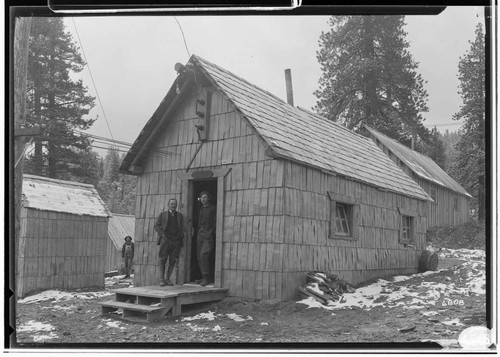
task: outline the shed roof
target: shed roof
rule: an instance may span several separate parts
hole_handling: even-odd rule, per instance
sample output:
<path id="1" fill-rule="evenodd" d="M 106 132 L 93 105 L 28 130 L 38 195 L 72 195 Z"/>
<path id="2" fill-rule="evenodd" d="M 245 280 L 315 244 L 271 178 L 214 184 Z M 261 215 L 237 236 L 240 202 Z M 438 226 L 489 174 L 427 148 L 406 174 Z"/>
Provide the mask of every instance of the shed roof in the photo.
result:
<path id="1" fill-rule="evenodd" d="M 108 229 L 108 235 L 115 245 L 116 249 L 121 249 L 125 242 L 124 237 L 128 236 L 132 237 L 132 241 L 134 241 L 135 225 L 135 216 L 131 215 L 127 215 L 121 214 L 111 213 L 111 217 L 109 218 Z"/>
<path id="2" fill-rule="evenodd" d="M 292 106 L 276 96 L 258 87 L 238 76 L 196 55 L 192 55 L 190 63 L 237 108 L 264 141 L 272 156 L 290 160 L 309 166 L 315 167 L 330 173 L 344 176 L 391 191 L 425 200 L 432 200 L 422 189 L 378 148 L 373 141 L 327 119 L 303 109 Z M 156 111 L 154 116 L 158 119 L 150 119 L 123 161 L 121 171 L 125 170 L 146 141 L 149 133 L 153 132 L 161 118 Z M 159 106 L 165 108 L 165 102 L 172 99 L 172 88 Z"/>
<path id="3" fill-rule="evenodd" d="M 100 217 L 108 217 L 109 213 L 104 203 L 95 189 L 93 185 L 55 179 L 32 175 L 23 175 L 23 198 L 22 203 L 23 207 L 40 210 L 66 213 L 78 215 L 86 215 Z"/>
<path id="4" fill-rule="evenodd" d="M 469 197 L 472 197 L 460 184 L 453 179 L 429 157 L 412 149 L 385 135 L 365 125 L 365 127 L 373 137 L 380 141 L 383 145 L 399 159 L 405 163 L 417 176 L 441 186 L 445 187 L 453 191 Z"/>

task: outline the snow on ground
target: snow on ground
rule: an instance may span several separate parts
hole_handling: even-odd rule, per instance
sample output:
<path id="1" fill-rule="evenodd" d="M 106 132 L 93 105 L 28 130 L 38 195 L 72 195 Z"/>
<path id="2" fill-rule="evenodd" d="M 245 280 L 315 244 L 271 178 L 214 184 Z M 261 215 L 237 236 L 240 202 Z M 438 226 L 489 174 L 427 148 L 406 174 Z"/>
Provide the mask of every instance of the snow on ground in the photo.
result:
<path id="1" fill-rule="evenodd" d="M 24 304 L 28 304 L 35 303 L 43 301 L 52 300 L 55 302 L 63 301 L 73 299 L 82 299 L 86 300 L 91 299 L 97 299 L 108 295 L 112 295 L 112 293 L 107 291 L 87 292 L 71 292 L 55 290 L 48 290 L 42 292 L 38 294 L 32 295 L 22 299 L 18 300 L 17 303 Z"/>
<path id="2" fill-rule="evenodd" d="M 485 254 L 483 250 L 453 249 L 442 249 L 436 252 L 440 258 L 459 258 L 465 261 L 462 265 L 436 271 L 431 271 L 405 276 L 396 276 L 390 281 L 379 278 L 375 283 L 356 289 L 355 293 L 345 293 L 340 301 L 336 302 L 330 301 L 327 306 L 323 305 L 310 297 L 297 302 L 313 307 L 319 307 L 330 310 L 334 309 L 357 308 L 368 310 L 378 306 L 389 307 L 402 306 L 406 309 L 419 309 L 431 306 L 435 306 L 444 299 L 455 300 L 457 295 L 480 295 L 485 294 Z M 450 269 L 453 273 L 453 278 L 441 277 L 440 273 L 448 273 Z M 445 280 L 446 283 L 434 281 L 423 281 L 423 280 Z"/>
<path id="3" fill-rule="evenodd" d="M 17 333 L 24 332 L 28 332 L 33 335 L 33 341 L 36 342 L 44 342 L 42 341 L 58 338 L 58 336 L 54 333 L 55 327 L 49 324 L 39 322 L 31 320 L 17 327 L 16 331 Z M 37 334 L 40 332 L 48 332 L 48 334 Z"/>
<path id="4" fill-rule="evenodd" d="M 181 321 L 190 321 L 202 319 L 206 319 L 210 321 L 213 321 L 216 317 L 214 313 L 215 312 L 209 311 L 206 313 L 201 313 L 194 316 L 188 317 L 183 317 Z"/>
<path id="5" fill-rule="evenodd" d="M 250 316 L 247 316 L 246 320 L 244 317 L 243 317 L 237 314 L 233 313 L 229 314 L 226 314 L 227 317 L 237 322 L 250 321 L 254 319 Z"/>
<path id="6" fill-rule="evenodd" d="M 216 318 L 220 318 L 225 316 L 237 322 L 249 321 L 253 320 L 253 317 L 249 316 L 245 318 L 235 313 L 227 314 L 215 314 L 214 312 L 210 311 L 207 313 L 201 313 L 194 316 L 188 317 L 183 317 L 181 320 L 182 322 L 187 321 L 192 321 L 196 320 L 205 319 L 209 321 L 212 321 L 216 319 Z"/>

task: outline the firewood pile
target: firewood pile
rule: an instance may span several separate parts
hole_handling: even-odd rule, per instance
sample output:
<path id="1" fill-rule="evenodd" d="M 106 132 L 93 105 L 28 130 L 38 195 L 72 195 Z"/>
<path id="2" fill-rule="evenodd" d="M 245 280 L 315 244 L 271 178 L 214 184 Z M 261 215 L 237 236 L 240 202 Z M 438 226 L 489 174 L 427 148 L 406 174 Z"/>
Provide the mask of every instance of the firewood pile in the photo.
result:
<path id="1" fill-rule="evenodd" d="M 351 293 L 355 292 L 355 288 L 349 283 L 344 280 L 339 279 L 337 275 L 327 273 L 319 271 L 311 271 L 306 274 L 306 284 L 298 289 L 304 295 L 312 297 L 323 305 L 328 305 L 332 303 L 340 303 L 344 301 L 343 293 Z"/>

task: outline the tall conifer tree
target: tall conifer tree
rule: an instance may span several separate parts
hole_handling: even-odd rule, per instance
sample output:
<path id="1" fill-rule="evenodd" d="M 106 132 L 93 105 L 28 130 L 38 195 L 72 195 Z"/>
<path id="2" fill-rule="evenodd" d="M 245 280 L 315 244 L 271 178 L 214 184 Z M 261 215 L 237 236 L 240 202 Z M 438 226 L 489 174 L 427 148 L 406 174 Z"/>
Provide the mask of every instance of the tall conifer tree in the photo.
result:
<path id="1" fill-rule="evenodd" d="M 477 213 L 479 220 L 484 217 L 485 204 L 484 200 L 485 194 L 485 101 L 486 97 L 485 90 L 485 38 L 482 25 L 478 24 L 475 31 L 475 40 L 470 42 L 471 46 L 464 56 L 460 58 L 458 77 L 460 81 L 459 90 L 463 103 L 459 112 L 453 116 L 453 120 L 463 120 L 465 124 L 460 128 L 461 138 L 456 147 L 458 151 L 458 157 L 454 164 L 452 171 L 453 175 L 474 198 L 472 206 Z"/>
<path id="2" fill-rule="evenodd" d="M 39 175 L 57 178 L 59 173 L 68 173 L 68 164 L 78 165 L 74 159 L 80 150 L 87 150 L 90 143 L 85 136 L 75 133 L 75 129 L 86 130 L 96 121 L 85 117 L 94 105 L 94 98 L 88 94 L 87 90 L 82 81 L 73 79 L 71 75 L 82 71 L 85 64 L 69 33 L 65 32 L 63 18 L 47 17 L 33 18 L 29 44 L 27 100 L 27 126 L 43 128 L 43 135 L 34 139 L 35 146 L 34 153 L 29 159 L 28 167 L 30 172 Z"/>
<path id="3" fill-rule="evenodd" d="M 319 40 L 320 48 L 317 55 L 323 74 L 319 81 L 320 89 L 315 92 L 318 99 L 315 109 L 318 113 L 359 132 L 365 124 L 409 146 L 411 145 L 412 136 L 418 140 L 428 140 L 429 132 L 423 125 L 422 113 L 428 110 L 426 103 L 427 97 L 422 77 L 416 72 L 418 64 L 413 60 L 408 48 L 403 16 L 336 16 L 329 19 L 330 31 L 322 33 Z"/>

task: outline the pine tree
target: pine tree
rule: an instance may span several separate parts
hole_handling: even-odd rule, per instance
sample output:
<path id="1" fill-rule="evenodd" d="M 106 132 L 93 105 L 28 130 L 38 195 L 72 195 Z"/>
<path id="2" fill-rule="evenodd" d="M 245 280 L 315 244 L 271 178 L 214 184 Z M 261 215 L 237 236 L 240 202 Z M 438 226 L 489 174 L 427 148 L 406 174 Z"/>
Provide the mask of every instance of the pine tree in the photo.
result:
<path id="1" fill-rule="evenodd" d="M 34 174 L 56 178 L 66 173 L 68 164 L 76 165 L 75 160 L 79 153 L 88 149 L 90 142 L 85 136 L 76 134 L 75 129 L 84 130 L 89 128 L 96 119 L 85 118 L 94 104 L 94 98 L 87 93 L 87 89 L 81 80 L 73 80 L 71 75 L 82 71 L 85 64 L 77 48 L 72 41 L 71 35 L 65 31 L 62 18 L 41 17 L 33 18 L 29 46 L 28 69 L 28 83 L 27 90 L 28 94 L 26 122 L 28 127 L 41 127 L 44 134 L 34 139 L 35 148 L 33 156 L 28 159 L 34 162 L 28 165 Z"/>
<path id="2" fill-rule="evenodd" d="M 458 156 L 458 152 L 456 146 L 460 140 L 461 137 L 459 132 L 454 132 L 456 131 L 451 132 L 448 130 L 446 130 L 442 137 L 445 153 L 445 171 L 450 174 L 453 164 Z"/>
<path id="3" fill-rule="evenodd" d="M 317 58 L 320 63 L 323 74 L 319 81 L 320 89 L 314 93 L 318 98 L 315 109 L 318 113 L 355 131 L 361 131 L 363 123 L 409 146 L 413 137 L 420 140 L 428 140 L 429 131 L 422 124 L 423 118 L 421 113 L 428 111 L 426 103 L 427 97 L 423 79 L 416 71 L 418 65 L 413 59 L 408 49 L 409 45 L 405 38 L 406 33 L 403 29 L 404 23 L 404 16 L 337 16 L 331 18 L 329 23 L 331 27 L 329 32 L 323 32 L 320 37 L 320 49 L 317 53 Z"/>
<path id="4" fill-rule="evenodd" d="M 469 41 L 471 46 L 467 53 L 461 58 L 458 66 L 460 83 L 459 88 L 463 103 L 459 112 L 453 116 L 453 120 L 463 120 L 465 124 L 460 128 L 461 138 L 457 145 L 458 157 L 452 169 L 453 175 L 474 198 L 472 205 L 479 219 L 484 218 L 485 204 L 484 200 L 485 194 L 485 98 L 485 39 L 482 25 L 478 24 L 475 31 L 475 38 L 474 42 Z"/>
<path id="5" fill-rule="evenodd" d="M 446 159 L 445 154 L 444 143 L 442 139 L 442 135 L 439 132 L 435 126 L 430 132 L 428 141 L 424 143 L 420 143 L 421 147 L 419 151 L 421 152 L 430 158 L 444 170 L 445 169 Z"/>

